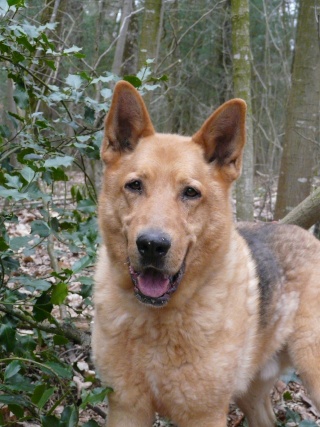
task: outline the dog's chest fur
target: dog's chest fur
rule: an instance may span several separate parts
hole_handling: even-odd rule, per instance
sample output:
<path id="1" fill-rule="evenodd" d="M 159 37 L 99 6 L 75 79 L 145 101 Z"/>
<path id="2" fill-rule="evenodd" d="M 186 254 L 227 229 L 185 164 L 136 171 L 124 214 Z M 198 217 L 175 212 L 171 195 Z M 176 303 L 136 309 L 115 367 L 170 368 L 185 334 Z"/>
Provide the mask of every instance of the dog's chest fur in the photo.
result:
<path id="1" fill-rule="evenodd" d="M 104 298 L 104 305 L 99 304 L 99 278 L 97 278 L 96 307 L 96 315 L 106 348 L 104 356 L 105 362 L 97 364 L 108 366 L 125 354 L 124 361 L 119 362 L 116 374 L 110 370 L 106 374 L 109 379 L 109 384 L 116 389 L 123 389 L 127 378 L 134 376 L 136 387 L 147 391 L 159 412 L 172 416 L 168 411 L 173 399 L 178 407 L 181 401 L 181 410 L 186 401 L 199 403 L 195 394 L 194 384 L 201 385 L 205 395 L 212 400 L 221 393 L 241 392 L 246 389 L 252 373 L 252 362 L 255 358 L 255 340 L 258 332 L 259 312 L 258 280 L 255 273 L 255 267 L 249 252 L 242 240 L 235 240 L 232 244 L 232 249 L 226 261 L 230 267 L 229 271 L 222 270 L 213 280 L 204 283 L 191 300 L 178 307 L 156 309 L 144 306 L 135 300 L 132 292 L 127 294 L 116 286 L 112 287 L 110 295 Z M 216 384 L 223 383 L 224 390 L 216 390 Z M 105 268 L 107 263 L 102 258 L 100 262 Z M 101 291 L 105 292 L 105 284 L 101 284 Z M 129 304 L 123 303 L 126 298 Z M 101 345 L 99 340 L 96 345 Z"/>

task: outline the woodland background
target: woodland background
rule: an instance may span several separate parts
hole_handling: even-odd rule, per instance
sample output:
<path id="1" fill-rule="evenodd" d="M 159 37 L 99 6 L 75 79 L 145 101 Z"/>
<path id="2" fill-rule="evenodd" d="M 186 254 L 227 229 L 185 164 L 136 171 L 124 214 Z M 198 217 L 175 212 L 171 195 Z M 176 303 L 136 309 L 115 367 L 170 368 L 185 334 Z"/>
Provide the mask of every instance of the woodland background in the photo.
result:
<path id="1" fill-rule="evenodd" d="M 109 107 L 114 85 L 122 77 L 142 91 L 157 131 L 193 134 L 219 104 L 233 97 L 243 97 L 248 105 L 247 146 L 242 177 L 234 192 L 235 212 L 238 219 L 292 222 L 319 233 L 320 209 L 320 159 L 319 130 L 320 44 L 319 25 L 320 5 L 317 0 L 67 0 L 0 0 L 0 317 L 0 426 L 77 426 L 94 427 L 101 424 L 105 414 L 103 399 L 112 390 L 101 387 L 90 360 L 90 336 L 92 275 L 99 238 L 96 219 L 96 206 L 102 170 L 99 153 L 103 129 L 103 119 Z M 299 379 L 292 373 L 277 384 L 273 395 L 280 426 L 320 426 L 319 415 L 299 384 Z M 237 409 L 231 408 L 229 426 L 236 426 L 245 421 Z M 157 426 L 167 423 L 158 419 Z"/>

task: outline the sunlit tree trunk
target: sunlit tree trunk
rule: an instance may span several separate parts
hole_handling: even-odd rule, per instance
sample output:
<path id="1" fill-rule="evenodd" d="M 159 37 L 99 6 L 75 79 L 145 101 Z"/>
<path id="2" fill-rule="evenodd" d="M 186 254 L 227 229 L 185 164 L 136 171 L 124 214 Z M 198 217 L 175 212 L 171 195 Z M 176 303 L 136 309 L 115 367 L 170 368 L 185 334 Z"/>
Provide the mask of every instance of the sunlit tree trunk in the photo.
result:
<path id="1" fill-rule="evenodd" d="M 317 152 L 317 138 L 319 138 L 319 78 L 320 74 L 319 57 L 319 42 L 316 17 L 315 2 L 308 0 L 301 0 L 299 15 L 292 75 L 292 85 L 287 106 L 285 134 L 278 186 L 277 198 L 275 210 L 275 220 L 283 217 L 310 194 Z"/>
<path id="2" fill-rule="evenodd" d="M 236 185 L 236 204 L 237 220 L 253 220 L 253 181 L 254 159 L 252 121 L 251 94 L 251 58 L 249 28 L 249 0 L 231 0 L 231 7 L 232 31 L 233 74 L 234 96 L 244 99 L 247 104 L 247 141 L 244 152 L 242 174 Z"/>

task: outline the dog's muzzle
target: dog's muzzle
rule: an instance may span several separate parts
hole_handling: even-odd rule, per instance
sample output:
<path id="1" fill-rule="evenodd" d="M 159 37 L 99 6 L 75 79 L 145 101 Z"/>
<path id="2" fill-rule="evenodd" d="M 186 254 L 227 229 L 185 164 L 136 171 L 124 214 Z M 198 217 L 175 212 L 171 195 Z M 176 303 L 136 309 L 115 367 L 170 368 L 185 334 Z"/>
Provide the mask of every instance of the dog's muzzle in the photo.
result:
<path id="1" fill-rule="evenodd" d="M 176 289 L 182 278 L 184 271 L 184 263 L 176 274 L 170 275 L 165 272 L 165 266 L 166 256 L 171 246 L 171 239 L 167 234 L 155 229 L 151 229 L 140 233 L 136 240 L 136 245 L 140 256 L 139 263 L 141 267 L 137 270 L 129 263 L 129 270 L 134 286 L 134 290 L 137 298 L 145 304 L 156 306 L 162 306 L 166 304 Z"/>
<path id="2" fill-rule="evenodd" d="M 138 272 L 129 264 L 129 270 L 134 286 L 135 294 L 138 300 L 145 304 L 159 307 L 165 305 L 169 300 L 171 296 L 176 290 L 183 276 L 185 263 L 182 266 L 176 274 L 171 276 L 163 273 L 160 271 L 153 268 L 147 268 L 141 272 Z"/>

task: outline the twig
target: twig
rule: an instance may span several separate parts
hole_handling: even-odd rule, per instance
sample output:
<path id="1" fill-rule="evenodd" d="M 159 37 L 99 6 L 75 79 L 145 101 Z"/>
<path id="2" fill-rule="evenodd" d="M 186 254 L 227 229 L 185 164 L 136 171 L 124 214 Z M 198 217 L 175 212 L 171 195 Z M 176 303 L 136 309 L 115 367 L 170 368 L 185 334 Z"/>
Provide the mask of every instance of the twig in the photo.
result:
<path id="1" fill-rule="evenodd" d="M 35 328 L 43 331 L 48 333 L 57 334 L 64 336 L 71 341 L 86 347 L 90 347 L 90 335 L 86 333 L 79 330 L 70 323 L 64 322 L 60 322 L 56 321 L 56 326 L 49 325 L 37 322 L 27 315 L 11 306 L 6 304 L 0 303 L 0 311 L 9 314 L 18 319 L 28 324 L 31 328 Z"/>
<path id="2" fill-rule="evenodd" d="M 92 410 L 102 417 L 104 419 L 108 418 L 107 417 L 107 415 L 105 411 L 104 411 L 100 408 L 96 406 L 94 406 L 90 404 L 86 405 Z"/>

